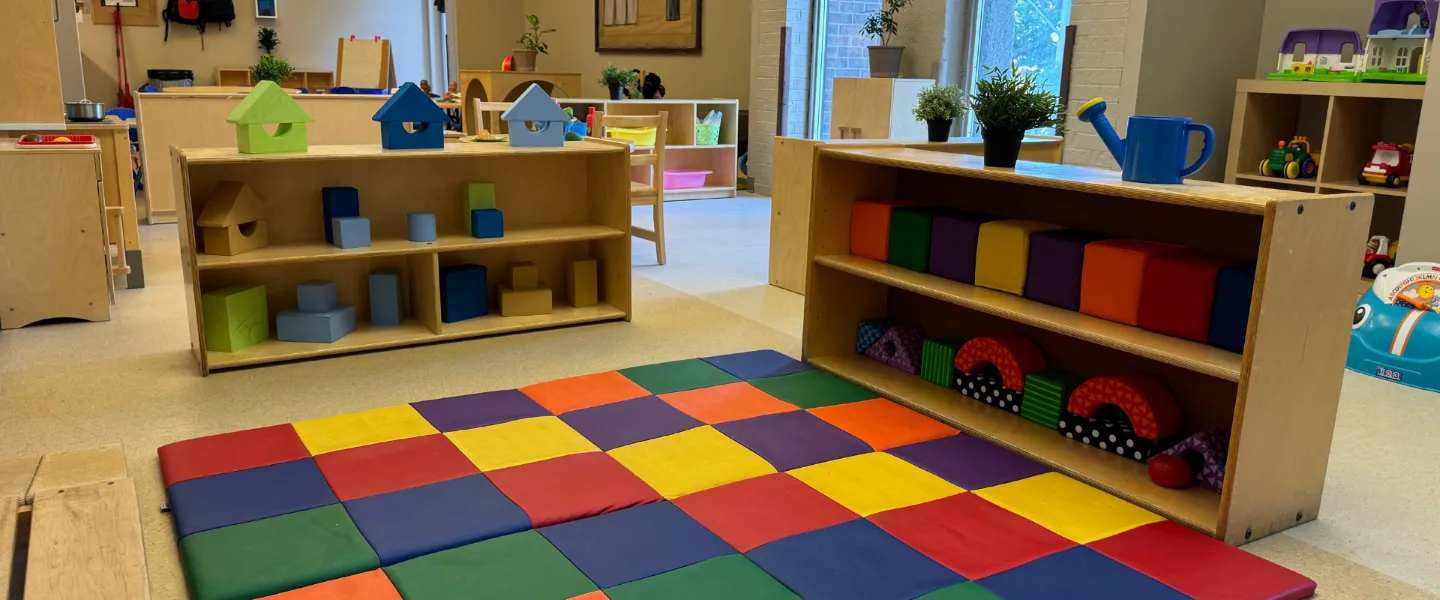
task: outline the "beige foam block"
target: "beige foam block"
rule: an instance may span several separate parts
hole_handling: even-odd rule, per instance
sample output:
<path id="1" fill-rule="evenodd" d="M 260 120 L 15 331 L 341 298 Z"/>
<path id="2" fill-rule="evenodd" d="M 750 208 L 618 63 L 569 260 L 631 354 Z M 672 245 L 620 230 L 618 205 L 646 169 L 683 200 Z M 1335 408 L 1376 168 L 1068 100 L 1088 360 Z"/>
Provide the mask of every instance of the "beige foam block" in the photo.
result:
<path id="1" fill-rule="evenodd" d="M 567 293 L 570 304 L 575 307 L 586 307 L 598 305 L 598 264 L 595 259 L 571 261 L 567 267 Z"/>
<path id="2" fill-rule="evenodd" d="M 41 459 L 26 497 L 31 498 L 45 492 L 84 485 L 111 481 L 127 477 L 123 448 L 119 443 L 80 450 L 48 453 Z"/>
<path id="3" fill-rule="evenodd" d="M 517 290 L 508 285 L 501 284 L 499 288 L 500 307 L 502 316 L 506 317 L 550 314 L 553 308 L 552 299 L 552 291 L 547 288 L 539 288 L 528 290 Z"/>
<path id="4" fill-rule="evenodd" d="M 13 496 L 25 496 L 30 486 L 42 456 L 36 455 L 27 457 L 0 460 L 0 497 Z M 0 590 L 7 589 L 0 586 Z"/>
<path id="5" fill-rule="evenodd" d="M 538 273 L 538 269 L 533 262 L 519 262 L 508 264 L 508 268 L 510 275 L 509 279 L 511 288 L 515 290 L 531 290 L 539 287 Z"/>

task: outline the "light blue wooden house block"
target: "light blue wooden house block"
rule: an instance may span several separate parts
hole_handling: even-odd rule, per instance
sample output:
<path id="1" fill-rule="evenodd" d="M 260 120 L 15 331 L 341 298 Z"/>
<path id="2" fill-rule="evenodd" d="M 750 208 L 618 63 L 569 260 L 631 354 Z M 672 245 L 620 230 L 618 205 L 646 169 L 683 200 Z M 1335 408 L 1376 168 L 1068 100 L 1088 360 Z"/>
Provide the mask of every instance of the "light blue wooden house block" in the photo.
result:
<path id="1" fill-rule="evenodd" d="M 514 102 L 510 109 L 501 114 L 501 118 L 509 124 L 509 144 L 513 147 L 563 147 L 566 128 L 571 119 L 538 84 L 533 84 Z M 534 125 L 537 130 L 532 132 L 526 122 Z"/>

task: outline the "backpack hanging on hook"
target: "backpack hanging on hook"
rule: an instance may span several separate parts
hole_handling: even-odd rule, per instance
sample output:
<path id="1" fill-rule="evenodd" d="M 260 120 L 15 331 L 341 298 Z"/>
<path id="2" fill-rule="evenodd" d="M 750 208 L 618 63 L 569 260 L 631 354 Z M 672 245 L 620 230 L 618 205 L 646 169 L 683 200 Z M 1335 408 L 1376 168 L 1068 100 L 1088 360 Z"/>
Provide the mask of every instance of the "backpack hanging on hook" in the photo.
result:
<path id="1" fill-rule="evenodd" d="M 168 41 L 169 27 L 172 22 L 179 24 L 195 26 L 201 34 L 202 51 L 204 47 L 204 34 L 209 24 L 216 24 L 221 27 L 232 25 L 236 17 L 233 0 L 168 0 L 163 16 L 166 23 L 165 41 Z"/>

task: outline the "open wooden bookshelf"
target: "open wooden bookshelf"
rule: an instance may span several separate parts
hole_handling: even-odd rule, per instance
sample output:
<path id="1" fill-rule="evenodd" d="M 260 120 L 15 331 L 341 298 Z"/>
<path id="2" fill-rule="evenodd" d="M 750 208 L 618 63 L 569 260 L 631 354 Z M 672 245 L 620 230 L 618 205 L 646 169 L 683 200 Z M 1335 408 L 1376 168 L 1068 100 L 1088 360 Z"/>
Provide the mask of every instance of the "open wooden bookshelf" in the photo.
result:
<path id="1" fill-rule="evenodd" d="M 172 149 L 179 217 L 192 346 L 202 373 L 223 369 L 612 320 L 629 320 L 631 303 L 628 180 L 629 155 L 624 146 L 576 141 L 558 149 L 512 148 L 503 144 L 460 144 L 434 150 L 386 151 L 377 146 L 316 146 L 307 153 L 244 155 L 231 148 Z M 216 185 L 222 181 L 244 181 L 264 202 L 270 245 L 234 256 L 204 254 L 194 222 Z M 273 338 L 235 352 L 206 351 L 201 294 L 236 284 L 265 284 Z M 295 284 L 312 279 L 335 281 L 341 303 L 356 306 L 357 330 L 331 344 L 285 342 L 274 339 L 274 314 L 296 307 Z M 440 320 L 439 269 L 457 264 L 483 264 L 489 269 L 491 314 L 447 324 Z M 333 185 L 358 188 L 362 215 L 370 220 L 372 246 L 343 250 L 324 241 L 320 190 Z M 500 317 L 493 289 L 505 280 L 504 265 L 525 260 L 536 263 L 542 283 L 553 291 L 554 311 L 548 315 Z M 464 184 L 474 181 L 493 183 L 505 222 L 505 237 L 479 240 L 465 233 L 462 220 Z M 369 324 L 368 273 L 386 267 L 400 270 L 406 318 L 399 326 L 380 327 Z M 600 304 L 588 307 L 567 306 L 565 266 L 569 261 L 590 258 L 599 261 Z M 407 240 L 407 213 L 432 211 L 437 217 L 437 240 L 429 244 Z"/>
<path id="2" fill-rule="evenodd" d="M 711 171 L 702 187 L 690 189 L 665 189 L 665 201 L 728 198 L 737 196 L 739 102 L 732 99 L 675 99 L 614 101 L 599 99 L 556 98 L 563 107 L 572 107 L 577 118 L 584 119 L 590 108 L 608 115 L 644 116 L 667 112 L 669 116 L 666 145 L 666 170 L 696 171 L 700 170 Z M 720 113 L 722 117 L 718 144 L 696 145 L 695 120 L 703 118 L 712 110 Z"/>
<path id="3" fill-rule="evenodd" d="M 1354 302 L 1354 282 L 1374 198 L 1368 194 L 1317 194 L 1200 182 L 1165 187 L 1121 182 L 1116 172 L 1023 161 L 1014 169 L 985 169 L 982 158 L 903 148 L 824 148 L 818 153 L 812 205 L 803 353 L 809 363 L 1229 543 L 1239 545 L 1315 518 L 1319 510 Z M 1239 354 L 849 254 L 851 205 L 855 200 L 893 198 L 994 217 L 1030 219 L 1117 236 L 1181 244 L 1231 260 L 1258 265 L 1245 351 Z M 1221 428 L 1232 429 L 1223 494 L 1196 487 L 1175 491 L 1151 483 L 1145 465 L 1065 438 L 1057 432 L 855 353 L 857 324 L 877 317 L 922 327 L 928 338 L 1016 333 L 1039 345 L 1052 368 L 1087 377 L 1130 371 L 1148 373 L 1165 383 L 1181 407 L 1185 434 Z"/>

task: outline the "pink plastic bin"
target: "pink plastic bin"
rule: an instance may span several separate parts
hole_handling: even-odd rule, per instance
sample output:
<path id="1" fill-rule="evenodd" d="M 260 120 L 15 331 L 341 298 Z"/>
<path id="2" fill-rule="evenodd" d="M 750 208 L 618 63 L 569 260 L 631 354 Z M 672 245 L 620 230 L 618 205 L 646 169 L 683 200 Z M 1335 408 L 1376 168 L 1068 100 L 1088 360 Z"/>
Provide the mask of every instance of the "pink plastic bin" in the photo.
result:
<path id="1" fill-rule="evenodd" d="M 712 171 L 672 171 L 668 170 L 664 172 L 664 187 L 668 190 L 693 189 L 700 188 L 705 186 L 706 177 L 712 173 Z"/>

